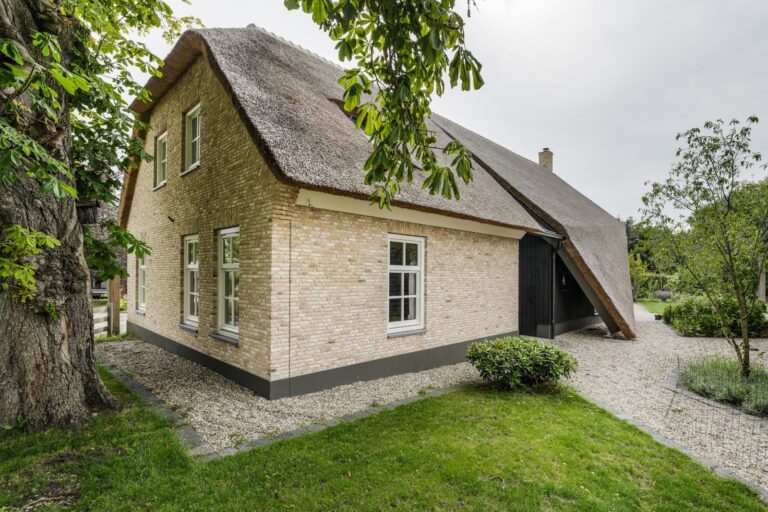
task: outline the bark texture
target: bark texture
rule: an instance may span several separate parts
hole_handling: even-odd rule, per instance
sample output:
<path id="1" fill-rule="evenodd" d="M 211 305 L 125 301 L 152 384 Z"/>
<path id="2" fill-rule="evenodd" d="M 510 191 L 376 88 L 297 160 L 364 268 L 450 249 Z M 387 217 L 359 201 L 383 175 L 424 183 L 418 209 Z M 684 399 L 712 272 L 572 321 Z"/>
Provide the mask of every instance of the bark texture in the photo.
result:
<path id="1" fill-rule="evenodd" d="M 90 418 L 91 412 L 110 403 L 109 396 L 98 376 L 94 356 L 92 313 L 89 294 L 89 275 L 83 252 L 83 233 L 77 217 L 75 200 L 71 198 L 60 199 L 41 192 L 39 184 L 27 177 L 24 169 L 17 169 L 18 180 L 0 184 L 0 232 L 15 224 L 54 235 L 62 243 L 58 249 L 46 251 L 36 258 L 38 295 L 32 302 L 20 303 L 8 292 L 0 291 L 0 424 L 14 424 L 20 419 L 28 428 L 37 429 L 53 425 L 65 426 L 79 424 Z M 30 40 L 34 31 L 58 33 L 62 48 L 63 64 L 68 60 L 76 40 L 73 33 L 74 25 L 60 16 L 53 5 L 43 0 L 0 0 L 0 39 L 12 39 L 34 59 L 36 54 Z M 7 119 L 14 125 L 42 144 L 51 154 L 71 164 L 71 130 L 64 92 L 60 121 L 55 124 L 31 116 L 25 119 Z M 7 102 L 9 91 L 0 91 L 0 99 Z"/>

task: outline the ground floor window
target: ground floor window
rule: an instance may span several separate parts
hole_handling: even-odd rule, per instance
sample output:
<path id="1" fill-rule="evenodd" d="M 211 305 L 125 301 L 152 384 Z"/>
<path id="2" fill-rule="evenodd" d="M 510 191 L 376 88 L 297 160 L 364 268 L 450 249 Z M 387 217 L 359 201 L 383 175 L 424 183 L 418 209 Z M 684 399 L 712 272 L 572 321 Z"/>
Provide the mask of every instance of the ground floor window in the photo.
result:
<path id="1" fill-rule="evenodd" d="M 191 325 L 198 325 L 198 270 L 199 256 L 198 247 L 199 239 L 198 235 L 191 235 L 184 238 L 184 323 Z"/>
<path id="2" fill-rule="evenodd" d="M 424 327 L 424 293 L 423 289 L 424 265 L 424 238 L 410 236 L 389 234 L 389 282 L 388 305 L 388 332 L 394 333 L 420 329 Z"/>
<path id="3" fill-rule="evenodd" d="M 218 242 L 218 316 L 219 330 L 229 334 L 237 334 L 239 329 L 239 316 L 240 246 L 239 228 L 222 229 L 219 233 Z"/>

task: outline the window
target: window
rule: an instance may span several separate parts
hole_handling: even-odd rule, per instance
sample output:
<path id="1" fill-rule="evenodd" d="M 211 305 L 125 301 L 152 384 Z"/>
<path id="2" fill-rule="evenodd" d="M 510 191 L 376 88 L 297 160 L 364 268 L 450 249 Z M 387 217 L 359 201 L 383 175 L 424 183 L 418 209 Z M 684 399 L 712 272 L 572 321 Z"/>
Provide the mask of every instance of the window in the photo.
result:
<path id="1" fill-rule="evenodd" d="M 198 235 L 192 235 L 184 238 L 184 304 L 183 317 L 184 323 L 196 326 L 198 323 L 198 267 L 199 260 L 198 245 L 199 239 Z"/>
<path id="2" fill-rule="evenodd" d="M 199 104 L 186 114 L 185 119 L 185 137 L 184 160 L 184 172 L 189 171 L 199 166 L 200 160 L 200 105 Z"/>
<path id="3" fill-rule="evenodd" d="M 146 305 L 146 266 L 144 257 L 137 259 L 137 309 L 141 311 L 145 311 Z"/>
<path id="4" fill-rule="evenodd" d="M 239 228 L 231 228 L 219 231 L 218 250 L 218 316 L 219 330 L 226 333 L 234 334 L 238 333 L 239 317 L 239 305 L 240 257 L 239 253 L 240 247 Z"/>
<path id="5" fill-rule="evenodd" d="M 395 333 L 420 329 L 424 327 L 423 288 L 423 268 L 424 238 L 400 235 L 389 235 L 389 283 L 388 306 L 388 332 Z"/>
<path id="6" fill-rule="evenodd" d="M 164 133 L 156 138 L 155 159 L 155 187 L 158 187 L 162 185 L 166 182 L 167 174 L 167 133 Z"/>

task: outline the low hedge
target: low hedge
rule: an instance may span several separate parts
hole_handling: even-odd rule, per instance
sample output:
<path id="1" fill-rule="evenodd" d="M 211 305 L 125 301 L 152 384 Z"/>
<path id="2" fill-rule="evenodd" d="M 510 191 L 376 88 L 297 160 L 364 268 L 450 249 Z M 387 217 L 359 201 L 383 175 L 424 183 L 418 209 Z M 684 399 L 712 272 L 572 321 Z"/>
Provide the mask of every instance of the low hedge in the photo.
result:
<path id="1" fill-rule="evenodd" d="M 672 326 L 682 336 L 724 337 L 724 334 L 718 316 L 707 298 L 700 296 L 687 296 L 678 299 L 665 307 L 663 314 L 663 320 Z M 718 299 L 720 306 L 724 311 L 728 321 L 727 336 L 741 336 L 741 328 L 739 318 L 739 309 L 737 300 L 732 297 Z M 749 332 L 751 337 L 760 337 L 765 335 L 767 325 L 765 318 L 766 307 L 764 302 L 758 302 L 749 319 Z"/>
<path id="2" fill-rule="evenodd" d="M 553 345 L 522 337 L 508 337 L 490 341 L 474 343 L 468 347 L 467 358 L 479 371 L 482 379 L 504 389 L 535 388 L 549 388 L 557 386 L 560 377 L 569 377 L 578 367 L 576 360 Z"/>

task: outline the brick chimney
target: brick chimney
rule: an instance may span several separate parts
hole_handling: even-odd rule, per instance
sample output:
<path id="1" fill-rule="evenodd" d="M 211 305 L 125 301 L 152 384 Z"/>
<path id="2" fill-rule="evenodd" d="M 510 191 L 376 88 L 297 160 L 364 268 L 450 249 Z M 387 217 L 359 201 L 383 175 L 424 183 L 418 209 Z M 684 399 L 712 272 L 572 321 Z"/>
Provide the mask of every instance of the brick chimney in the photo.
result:
<path id="1" fill-rule="evenodd" d="M 553 152 L 549 148 L 545 147 L 542 151 L 539 152 L 539 164 L 549 170 L 549 171 L 553 171 Z"/>

